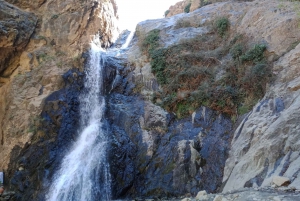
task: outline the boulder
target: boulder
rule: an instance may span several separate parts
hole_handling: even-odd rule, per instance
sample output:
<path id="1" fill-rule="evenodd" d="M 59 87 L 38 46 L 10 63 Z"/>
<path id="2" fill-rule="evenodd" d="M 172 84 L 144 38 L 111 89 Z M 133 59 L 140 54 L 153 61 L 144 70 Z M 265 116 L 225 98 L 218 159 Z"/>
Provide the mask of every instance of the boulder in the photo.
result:
<path id="1" fill-rule="evenodd" d="M 213 201 L 225 201 L 225 200 L 222 195 L 216 195 Z"/>
<path id="2" fill-rule="evenodd" d="M 207 200 L 208 196 L 207 198 L 207 192 L 205 191 L 199 191 L 197 194 L 196 198 L 194 198 L 198 201 L 205 200 Z"/>
<path id="3" fill-rule="evenodd" d="M 280 187 L 281 186 L 288 186 L 291 182 L 289 178 L 285 177 L 278 176 L 274 176 L 272 180 L 272 181 L 275 185 Z"/>

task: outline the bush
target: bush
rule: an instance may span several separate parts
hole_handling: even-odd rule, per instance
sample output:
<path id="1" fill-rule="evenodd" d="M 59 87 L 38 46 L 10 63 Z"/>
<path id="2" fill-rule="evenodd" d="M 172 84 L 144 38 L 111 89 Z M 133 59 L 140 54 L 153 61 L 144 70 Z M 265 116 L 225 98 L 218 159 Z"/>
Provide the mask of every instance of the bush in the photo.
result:
<path id="1" fill-rule="evenodd" d="M 166 65 L 165 54 L 165 49 L 160 49 L 156 50 L 153 50 L 150 55 L 151 57 L 151 66 L 152 74 L 153 72 L 156 76 L 158 82 L 162 85 L 167 83 L 167 77 L 165 74 Z"/>
<path id="2" fill-rule="evenodd" d="M 176 22 L 175 27 L 173 28 L 177 29 L 182 28 L 191 27 L 191 24 L 189 20 L 183 19 L 178 19 Z"/>
<path id="3" fill-rule="evenodd" d="M 160 85 L 162 90 L 156 93 L 153 99 L 154 103 L 160 104 L 167 111 L 176 113 L 178 118 L 182 118 L 192 113 L 194 109 L 198 108 L 201 106 L 206 106 L 225 114 L 233 116 L 246 113 L 252 108 L 256 101 L 264 95 L 266 84 L 272 76 L 270 66 L 265 62 L 264 55 L 265 45 L 257 44 L 247 51 L 247 48 L 242 44 L 246 43 L 246 39 L 241 35 L 236 36 L 233 40 L 228 41 L 218 36 L 221 32 L 214 32 L 207 35 L 198 36 L 194 38 L 182 40 L 179 44 L 172 45 L 165 48 L 159 48 L 159 30 L 153 30 L 148 33 L 143 42 L 143 46 L 151 61 L 151 69 Z M 234 61 L 226 63 L 226 67 L 219 61 L 229 53 L 233 56 Z M 221 68 L 225 69 L 224 74 L 217 78 L 216 73 Z M 221 20 L 220 27 L 224 27 L 221 22 L 226 20 Z"/>
<path id="4" fill-rule="evenodd" d="M 186 5 L 184 9 L 184 11 L 185 13 L 189 13 L 190 11 L 191 3 L 190 3 Z"/>
<path id="5" fill-rule="evenodd" d="M 215 26 L 219 35 L 223 37 L 228 29 L 229 29 L 230 23 L 228 19 L 229 18 L 223 17 L 220 18 L 215 21 Z"/>
<path id="6" fill-rule="evenodd" d="M 159 45 L 159 40 L 160 36 L 159 38 L 160 30 L 158 29 L 153 29 L 155 30 L 151 30 L 143 40 L 141 49 L 142 49 L 143 52 L 149 52 L 147 53 L 151 54 L 153 50 L 157 48 Z"/>
<path id="7" fill-rule="evenodd" d="M 170 12 L 170 10 L 166 10 L 164 14 L 164 17 L 168 17 L 167 16 Z"/>
<path id="8" fill-rule="evenodd" d="M 254 47 L 247 51 L 245 54 L 240 57 L 241 61 L 242 62 L 251 61 L 255 63 L 263 62 L 261 61 L 264 59 L 264 55 L 263 54 L 266 49 L 266 46 L 263 44 L 257 44 L 255 45 L 254 46 Z"/>
<path id="9" fill-rule="evenodd" d="M 207 0 L 201 0 L 199 8 L 200 7 L 202 7 L 210 4 L 212 3 Z"/>
<path id="10" fill-rule="evenodd" d="M 233 58 L 234 59 L 238 59 L 243 53 L 243 46 L 241 44 L 237 44 L 235 45 L 230 49 L 230 53 Z"/>

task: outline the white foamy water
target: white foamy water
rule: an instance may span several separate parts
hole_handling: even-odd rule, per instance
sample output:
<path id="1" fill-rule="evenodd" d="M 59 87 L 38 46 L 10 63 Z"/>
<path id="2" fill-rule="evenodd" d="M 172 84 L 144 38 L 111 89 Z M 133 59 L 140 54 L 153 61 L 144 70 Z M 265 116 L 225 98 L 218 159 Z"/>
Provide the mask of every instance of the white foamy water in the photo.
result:
<path id="1" fill-rule="evenodd" d="M 122 46 L 121 49 L 123 49 L 127 48 L 132 40 L 134 35 L 134 31 L 131 31 L 127 37 L 125 42 Z"/>
<path id="2" fill-rule="evenodd" d="M 105 108 L 105 101 L 102 93 L 103 83 L 103 67 L 105 59 L 105 56 L 101 50 L 93 43 L 90 52 L 90 60 L 89 65 L 86 70 L 85 91 L 80 97 L 80 109 L 81 117 L 80 121 L 81 125 L 81 133 L 70 151 L 63 159 L 59 170 L 55 174 L 55 176 L 46 198 L 47 201 L 87 201 L 110 200 L 111 194 L 111 179 L 109 171 L 109 165 L 107 159 L 107 153 L 108 139 L 107 134 L 102 127 L 102 121 L 101 123 Z"/>

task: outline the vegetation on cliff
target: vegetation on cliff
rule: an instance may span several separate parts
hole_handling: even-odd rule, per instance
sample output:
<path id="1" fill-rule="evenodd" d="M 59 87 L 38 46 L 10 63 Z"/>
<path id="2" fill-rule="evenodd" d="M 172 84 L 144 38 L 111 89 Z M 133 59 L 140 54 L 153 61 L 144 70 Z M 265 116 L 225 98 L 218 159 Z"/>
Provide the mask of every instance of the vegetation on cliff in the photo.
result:
<path id="1" fill-rule="evenodd" d="M 229 33 L 229 20 L 225 17 L 217 19 L 210 23 L 210 33 L 181 41 L 180 43 L 164 48 L 159 47 L 160 30 L 156 29 L 149 32 L 140 44 L 141 50 L 148 55 L 151 60 L 152 71 L 155 75 L 159 83 L 162 87 L 162 90 L 154 94 L 153 101 L 161 106 L 170 112 L 176 113 L 177 117 L 181 118 L 192 113 L 197 108 L 203 105 L 231 116 L 248 112 L 257 101 L 258 99 L 262 98 L 265 92 L 266 85 L 270 80 L 272 76 L 270 66 L 265 59 L 264 52 L 267 47 L 263 44 L 255 44 L 247 47 L 247 37 L 233 33 Z"/>

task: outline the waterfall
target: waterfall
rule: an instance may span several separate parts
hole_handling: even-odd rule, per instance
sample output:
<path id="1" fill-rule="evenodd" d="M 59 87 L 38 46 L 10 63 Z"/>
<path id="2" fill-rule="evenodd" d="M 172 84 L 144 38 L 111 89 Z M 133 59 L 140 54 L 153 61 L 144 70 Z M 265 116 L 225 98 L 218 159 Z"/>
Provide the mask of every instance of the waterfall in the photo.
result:
<path id="1" fill-rule="evenodd" d="M 46 201 L 87 201 L 110 200 L 111 192 L 110 185 L 111 181 L 109 169 L 109 165 L 107 159 L 107 154 L 108 138 L 101 121 L 105 110 L 105 101 L 102 93 L 103 83 L 103 67 L 105 60 L 105 56 L 101 50 L 93 43 L 90 52 L 90 61 L 86 71 L 85 89 L 80 98 L 80 112 L 81 116 L 80 123 L 81 130 L 80 135 L 67 155 L 63 158 L 61 166 L 55 176 L 46 196 Z"/>
<path id="2" fill-rule="evenodd" d="M 132 40 L 134 35 L 134 31 L 130 31 L 130 33 L 127 37 L 125 43 L 122 45 L 121 49 L 126 49 L 129 45 L 131 41 Z"/>

